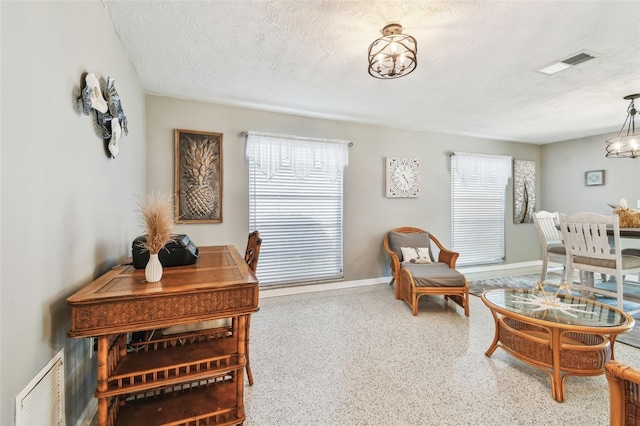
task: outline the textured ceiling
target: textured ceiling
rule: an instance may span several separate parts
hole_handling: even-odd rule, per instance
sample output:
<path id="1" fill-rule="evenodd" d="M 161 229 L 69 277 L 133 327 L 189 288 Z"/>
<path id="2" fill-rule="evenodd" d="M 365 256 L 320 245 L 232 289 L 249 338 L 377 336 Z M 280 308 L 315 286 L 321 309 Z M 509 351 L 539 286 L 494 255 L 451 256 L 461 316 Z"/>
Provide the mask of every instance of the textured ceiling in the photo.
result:
<path id="1" fill-rule="evenodd" d="M 640 1 L 373 1 L 146 1 L 102 1 L 106 10 L 141 79 L 146 93 L 311 116 L 417 130 L 433 131 L 532 143 L 546 143 L 621 130 L 628 104 L 623 97 L 640 91 Z M 418 40 L 418 66 L 412 74 L 395 80 L 376 80 L 367 73 L 367 48 L 380 34 L 381 27 L 395 21 Z M 596 58 L 554 75 L 545 75 L 536 70 L 584 51 Z"/>

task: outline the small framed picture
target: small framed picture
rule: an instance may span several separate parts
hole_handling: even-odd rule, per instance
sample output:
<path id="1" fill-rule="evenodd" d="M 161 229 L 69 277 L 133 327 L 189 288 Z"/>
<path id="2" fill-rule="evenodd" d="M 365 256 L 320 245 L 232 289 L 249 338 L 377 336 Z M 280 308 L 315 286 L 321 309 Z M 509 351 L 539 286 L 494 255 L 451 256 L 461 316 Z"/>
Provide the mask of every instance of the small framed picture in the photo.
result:
<path id="1" fill-rule="evenodd" d="M 605 184 L 605 170 L 595 170 L 593 171 L 589 171 L 585 172 L 585 186 L 600 186 Z"/>

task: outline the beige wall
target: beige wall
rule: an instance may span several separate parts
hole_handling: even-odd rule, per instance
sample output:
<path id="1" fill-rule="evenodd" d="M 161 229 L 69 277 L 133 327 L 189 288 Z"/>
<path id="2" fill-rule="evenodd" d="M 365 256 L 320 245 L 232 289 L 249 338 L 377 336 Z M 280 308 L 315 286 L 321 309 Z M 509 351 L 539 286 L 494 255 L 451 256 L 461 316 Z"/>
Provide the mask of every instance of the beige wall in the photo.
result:
<path id="1" fill-rule="evenodd" d="M 89 361 L 89 339 L 67 339 L 70 322 L 70 311 L 66 303 L 67 297 L 129 255 L 132 239 L 142 231 L 138 225 L 136 196 L 145 194 L 146 151 L 144 97 L 141 84 L 122 47 L 100 2 L 18 2 L 2 1 L 0 5 L 1 19 L 1 86 L 2 90 L 1 131 L 1 256 L 0 425 L 13 425 L 15 397 L 60 348 L 64 347 L 66 361 L 67 425 L 74 425 L 96 389 L 95 357 Z M 129 135 L 122 138 L 120 155 L 115 160 L 107 158 L 102 140 L 95 134 L 91 117 L 73 112 L 72 89 L 79 84 L 83 72 L 94 71 L 98 77 L 113 76 L 129 123 Z"/>
<path id="2" fill-rule="evenodd" d="M 390 275 L 381 246 L 382 237 L 390 228 L 406 225 L 425 227 L 450 246 L 450 206 L 449 151 L 460 151 L 507 155 L 536 162 L 539 179 L 537 190 L 538 208 L 563 211 L 595 210 L 622 197 L 640 200 L 638 162 L 605 159 L 602 136 L 542 146 L 394 129 L 145 95 L 138 78 L 124 53 L 100 2 L 0 2 L 1 24 L 1 86 L 2 92 L 0 164 L 0 319 L 0 424 L 12 424 L 14 397 L 61 346 L 66 348 L 67 424 L 74 425 L 95 390 L 95 359 L 88 360 L 89 342 L 84 339 L 66 339 L 70 317 L 65 298 L 130 254 L 131 240 L 140 233 L 136 197 L 149 192 L 173 192 L 173 129 L 178 128 L 214 131 L 224 133 L 224 220 L 223 224 L 179 225 L 179 231 L 189 234 L 198 245 L 231 243 L 243 248 L 248 230 L 247 166 L 240 131 L 249 130 L 351 140 L 350 164 L 345 173 L 345 280 L 357 280 Z M 120 157 L 109 160 L 88 116 L 74 114 L 70 95 L 83 71 L 114 77 L 129 121 L 130 135 L 123 137 Z M 422 159 L 422 196 L 417 199 L 385 199 L 383 158 L 387 156 L 414 156 Z M 532 224 L 513 225 L 511 187 L 507 191 L 507 260 L 511 263 L 540 259 L 538 241 Z M 606 169 L 608 183 L 603 187 L 584 188 L 584 170 Z"/>
<path id="3" fill-rule="evenodd" d="M 542 204 L 547 210 L 563 212 L 569 214 L 584 211 L 590 211 L 602 214 L 611 214 L 611 209 L 607 203 L 618 203 L 621 198 L 627 198 L 630 207 L 636 208 L 636 201 L 640 199 L 640 161 L 636 159 L 622 159 L 606 158 L 606 145 L 604 141 L 618 135 L 614 133 L 594 136 L 550 144 L 542 146 L 541 162 L 542 166 Z M 605 170 L 605 186 L 585 186 L 585 172 L 590 170 Z"/>
<path id="4" fill-rule="evenodd" d="M 450 184 L 449 151 L 459 151 L 507 155 L 517 159 L 532 160 L 540 166 L 540 146 L 396 129 L 262 111 L 156 96 L 147 96 L 146 101 L 148 148 L 148 166 L 147 170 L 148 190 L 173 193 L 174 143 L 173 134 L 174 128 L 223 132 L 224 182 L 223 205 L 223 224 L 187 224 L 178 226 L 178 230 L 189 235 L 197 245 L 231 243 L 244 248 L 248 231 L 248 166 L 244 156 L 245 140 L 239 135 L 243 130 L 247 130 L 349 140 L 355 144 L 350 149 L 349 165 L 345 172 L 344 206 L 345 258 L 345 281 L 389 276 L 388 263 L 381 246 L 383 236 L 390 229 L 400 226 L 416 226 L 430 230 L 446 245 L 450 246 Z M 418 199 L 387 199 L 384 195 L 384 160 L 386 156 L 420 157 L 422 168 L 422 194 Z M 539 259 L 538 239 L 532 224 L 513 225 L 511 187 L 509 187 L 507 205 L 507 261 L 512 263 Z"/>

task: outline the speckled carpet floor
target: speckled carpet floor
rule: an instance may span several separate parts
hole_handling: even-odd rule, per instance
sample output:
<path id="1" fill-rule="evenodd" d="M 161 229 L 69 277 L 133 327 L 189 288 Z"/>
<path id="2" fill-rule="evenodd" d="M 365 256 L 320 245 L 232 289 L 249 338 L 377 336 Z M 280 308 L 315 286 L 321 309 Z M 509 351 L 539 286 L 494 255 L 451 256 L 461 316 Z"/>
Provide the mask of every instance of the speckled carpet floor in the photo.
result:
<path id="1" fill-rule="evenodd" d="M 474 280 L 469 280 L 469 289 L 470 293 L 476 296 L 480 296 L 485 290 L 496 288 L 533 288 L 536 283 L 540 278 L 540 274 L 531 275 L 509 276 L 493 278 Z M 616 341 L 638 348 L 640 348 L 640 313 L 631 314 L 637 322 L 633 329 L 617 337 Z M 596 279 L 595 287 L 607 288 L 613 290 L 615 286 L 615 282 L 606 282 Z M 549 273 L 545 282 L 552 283 L 561 283 L 561 276 L 557 273 Z M 624 310 L 629 312 L 637 310 L 640 306 L 635 303 L 625 301 L 624 306 Z M 617 306 L 617 302 L 615 299 L 598 296 L 596 300 L 613 306 Z M 625 288 L 628 288 L 630 292 L 635 293 L 640 289 L 639 285 L 625 284 Z"/>
<path id="2" fill-rule="evenodd" d="M 303 426 L 362 425 L 420 426 L 475 425 L 564 426 L 607 425 L 609 421 L 609 401 L 607 380 L 604 375 L 592 377 L 569 377 L 566 381 L 566 401 L 560 404 L 552 399 L 549 379 L 546 374 L 499 349 L 489 358 L 484 355 L 494 336 L 493 318 L 479 297 L 470 297 L 470 317 L 465 317 L 461 308 L 441 297 L 424 297 L 420 300 L 418 316 L 412 316 L 410 306 L 394 297 L 395 288 L 386 283 L 355 288 L 264 298 L 260 299 L 260 310 L 252 316 L 250 353 L 255 385 L 245 387 L 246 426 L 297 425 Z M 616 359 L 629 365 L 640 366 L 640 350 L 627 345 L 616 345 Z"/>

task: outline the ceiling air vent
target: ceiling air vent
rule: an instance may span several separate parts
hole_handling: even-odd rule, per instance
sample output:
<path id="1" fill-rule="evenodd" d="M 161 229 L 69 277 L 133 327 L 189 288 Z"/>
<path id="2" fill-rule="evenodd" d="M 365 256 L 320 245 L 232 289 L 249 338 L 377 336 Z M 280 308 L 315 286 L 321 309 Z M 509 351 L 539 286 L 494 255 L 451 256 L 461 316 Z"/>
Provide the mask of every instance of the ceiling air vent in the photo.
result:
<path id="1" fill-rule="evenodd" d="M 594 58 L 594 56 L 583 52 L 558 62 L 556 62 L 541 69 L 539 71 L 546 74 L 554 74 L 558 72 L 566 69 Z"/>
<path id="2" fill-rule="evenodd" d="M 581 53 L 576 55 L 562 61 L 560 61 L 564 63 L 573 66 L 594 58 L 594 57 L 586 53 Z"/>

